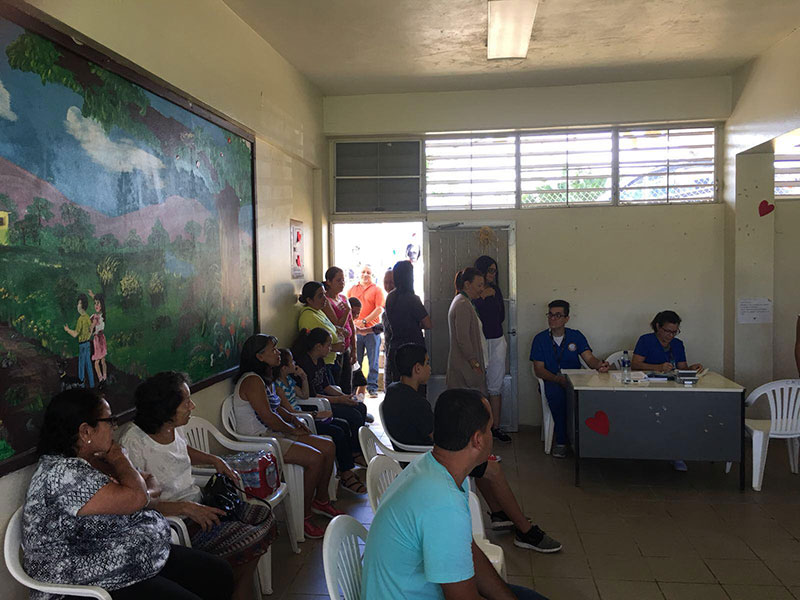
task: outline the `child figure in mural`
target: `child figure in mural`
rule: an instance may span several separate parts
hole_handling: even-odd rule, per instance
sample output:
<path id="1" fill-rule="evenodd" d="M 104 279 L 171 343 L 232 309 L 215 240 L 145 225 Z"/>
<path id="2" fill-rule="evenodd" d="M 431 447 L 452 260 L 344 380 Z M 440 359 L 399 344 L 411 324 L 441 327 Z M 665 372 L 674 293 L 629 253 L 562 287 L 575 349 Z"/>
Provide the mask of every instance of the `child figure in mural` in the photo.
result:
<path id="1" fill-rule="evenodd" d="M 98 386 L 102 387 L 107 379 L 107 365 L 106 361 L 107 351 L 107 344 L 104 332 L 106 316 L 106 312 L 104 295 L 100 293 L 95 294 L 90 290 L 88 290 L 89 297 L 93 297 L 95 313 L 91 316 L 92 330 L 92 356 L 91 356 L 98 379 Z"/>
<path id="2" fill-rule="evenodd" d="M 84 294 L 79 294 L 77 301 L 77 309 L 79 316 L 74 330 L 65 325 L 64 329 L 68 334 L 77 339 L 79 348 L 79 353 L 78 376 L 82 384 L 86 387 L 94 387 L 94 379 L 91 362 L 91 343 L 92 321 L 87 313 L 88 305 L 88 297 Z"/>

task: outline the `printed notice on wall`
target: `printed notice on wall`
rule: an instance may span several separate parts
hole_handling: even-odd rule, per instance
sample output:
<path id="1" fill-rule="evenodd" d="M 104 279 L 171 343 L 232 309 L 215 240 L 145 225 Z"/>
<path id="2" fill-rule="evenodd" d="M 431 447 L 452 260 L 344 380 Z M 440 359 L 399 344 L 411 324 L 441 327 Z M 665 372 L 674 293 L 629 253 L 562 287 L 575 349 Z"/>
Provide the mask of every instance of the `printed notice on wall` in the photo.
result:
<path id="1" fill-rule="evenodd" d="M 773 319 L 773 302 L 768 298 L 739 298 L 738 305 L 738 324 L 761 323 L 772 323 Z"/>

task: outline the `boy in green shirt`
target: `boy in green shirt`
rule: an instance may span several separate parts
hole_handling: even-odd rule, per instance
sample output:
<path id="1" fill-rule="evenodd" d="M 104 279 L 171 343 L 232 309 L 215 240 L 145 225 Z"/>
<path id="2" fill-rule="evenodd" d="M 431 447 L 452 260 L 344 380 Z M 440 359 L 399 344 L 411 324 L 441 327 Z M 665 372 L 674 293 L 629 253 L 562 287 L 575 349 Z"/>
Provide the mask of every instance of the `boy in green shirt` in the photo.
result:
<path id="1" fill-rule="evenodd" d="M 74 330 L 65 325 L 64 329 L 68 334 L 77 339 L 79 346 L 79 353 L 78 376 L 82 384 L 86 385 L 86 378 L 85 374 L 88 374 L 88 387 L 94 387 L 94 379 L 91 364 L 91 319 L 87 313 L 88 305 L 88 297 L 84 294 L 79 294 L 77 302 L 77 309 L 79 316 Z"/>

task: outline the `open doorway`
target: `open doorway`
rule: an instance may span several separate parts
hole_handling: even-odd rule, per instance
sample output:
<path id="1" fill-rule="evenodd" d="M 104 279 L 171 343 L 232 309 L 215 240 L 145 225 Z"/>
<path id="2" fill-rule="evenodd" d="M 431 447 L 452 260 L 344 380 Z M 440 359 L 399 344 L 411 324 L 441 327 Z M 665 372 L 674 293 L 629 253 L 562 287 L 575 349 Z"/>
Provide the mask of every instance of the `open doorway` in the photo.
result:
<path id="1" fill-rule="evenodd" d="M 421 221 L 410 222 L 372 223 L 341 223 L 333 224 L 332 231 L 333 264 L 343 270 L 345 278 L 345 294 L 358 283 L 362 268 L 366 265 L 370 265 L 374 278 L 374 283 L 386 294 L 384 287 L 384 275 L 397 261 L 410 260 L 414 266 L 414 284 L 415 292 L 424 302 L 425 258 L 422 254 L 423 240 L 423 225 Z M 378 367 L 378 392 L 385 391 L 384 369 L 385 363 L 384 343 L 381 339 Z M 369 364 L 366 356 L 362 362 L 363 373 L 369 380 Z"/>

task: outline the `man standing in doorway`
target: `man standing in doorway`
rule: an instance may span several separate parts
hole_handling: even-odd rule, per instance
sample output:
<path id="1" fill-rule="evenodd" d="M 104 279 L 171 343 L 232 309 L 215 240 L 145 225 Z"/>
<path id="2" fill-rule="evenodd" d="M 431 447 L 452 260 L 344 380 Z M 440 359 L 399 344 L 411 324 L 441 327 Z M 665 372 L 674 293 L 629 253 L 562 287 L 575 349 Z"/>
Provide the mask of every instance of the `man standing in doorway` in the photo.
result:
<path id="1" fill-rule="evenodd" d="M 370 331 L 374 326 L 380 323 L 380 318 L 383 311 L 384 299 L 383 293 L 373 280 L 373 273 L 370 265 L 364 265 L 361 271 L 359 283 L 353 286 L 348 292 L 348 297 L 354 297 L 359 299 L 362 305 L 361 314 L 355 324 L 360 331 L 357 336 L 357 359 L 359 365 L 363 361 L 365 350 L 368 358 L 369 368 L 367 379 L 367 390 L 371 398 L 377 398 L 380 343 L 380 334 Z M 369 332 L 360 333 L 369 330 Z"/>

